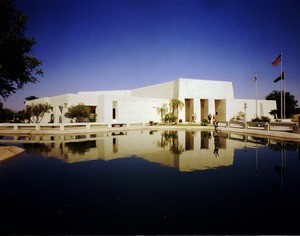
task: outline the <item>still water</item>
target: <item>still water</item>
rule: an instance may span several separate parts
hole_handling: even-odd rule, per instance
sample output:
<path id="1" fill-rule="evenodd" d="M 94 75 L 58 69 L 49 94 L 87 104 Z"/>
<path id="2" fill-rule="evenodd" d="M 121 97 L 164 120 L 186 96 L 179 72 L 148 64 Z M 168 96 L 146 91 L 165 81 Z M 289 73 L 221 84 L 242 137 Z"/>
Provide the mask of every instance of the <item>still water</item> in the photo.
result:
<path id="1" fill-rule="evenodd" d="M 0 230 L 1 235 L 6 234 L 300 234 L 300 228 L 298 215 L 300 211 L 300 170 L 299 143 L 232 134 L 221 133 L 219 138 L 214 138 L 213 133 L 206 131 L 157 131 L 153 130 L 66 136 L 0 136 L 0 145 L 13 145 L 23 148 L 24 152 L 0 162 L 0 210 L 2 218 Z"/>

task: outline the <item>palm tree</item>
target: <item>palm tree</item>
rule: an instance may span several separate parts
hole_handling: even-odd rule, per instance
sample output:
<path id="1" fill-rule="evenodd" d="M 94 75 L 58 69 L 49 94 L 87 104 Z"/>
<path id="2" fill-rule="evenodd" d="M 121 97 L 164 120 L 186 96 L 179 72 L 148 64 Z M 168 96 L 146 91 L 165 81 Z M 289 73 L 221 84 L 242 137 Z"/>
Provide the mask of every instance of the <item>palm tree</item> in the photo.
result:
<path id="1" fill-rule="evenodd" d="M 169 105 L 173 115 L 174 117 L 175 115 L 175 110 L 177 114 L 176 115 L 178 115 L 178 111 L 179 109 L 182 110 L 182 108 L 184 105 L 185 104 L 178 99 L 172 99 L 171 98 L 170 103 Z"/>
<path id="2" fill-rule="evenodd" d="M 161 120 L 163 123 L 163 117 L 168 111 L 167 105 L 165 102 L 161 107 L 157 107 L 157 113 L 161 115 Z"/>

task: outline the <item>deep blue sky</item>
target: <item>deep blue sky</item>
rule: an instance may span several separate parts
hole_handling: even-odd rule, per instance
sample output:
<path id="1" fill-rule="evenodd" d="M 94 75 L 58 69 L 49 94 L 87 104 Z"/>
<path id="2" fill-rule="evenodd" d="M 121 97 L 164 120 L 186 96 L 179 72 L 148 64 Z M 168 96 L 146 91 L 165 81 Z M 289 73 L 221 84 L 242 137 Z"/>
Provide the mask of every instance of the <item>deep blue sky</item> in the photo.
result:
<path id="1" fill-rule="evenodd" d="M 232 81 L 236 98 L 255 98 L 254 73 L 258 75 L 258 98 L 262 99 L 273 90 L 280 90 L 280 83 L 272 82 L 280 73 L 280 66 L 274 67 L 270 65 L 282 50 L 286 81 L 286 90 L 295 95 L 300 107 L 300 0 L 237 0 L 233 1 L 217 0 L 77 0 L 15 0 L 15 4 L 29 17 L 27 35 L 35 38 L 37 42 L 33 49 L 35 56 L 43 61 L 44 77 L 36 84 L 28 84 L 20 91 L 8 98 L 4 106 L 16 110 L 23 109 L 25 97 L 32 95 L 39 97 L 60 95 L 66 93 L 76 93 L 80 91 L 111 90 L 130 89 L 174 80 L 180 77 L 198 79 Z"/>

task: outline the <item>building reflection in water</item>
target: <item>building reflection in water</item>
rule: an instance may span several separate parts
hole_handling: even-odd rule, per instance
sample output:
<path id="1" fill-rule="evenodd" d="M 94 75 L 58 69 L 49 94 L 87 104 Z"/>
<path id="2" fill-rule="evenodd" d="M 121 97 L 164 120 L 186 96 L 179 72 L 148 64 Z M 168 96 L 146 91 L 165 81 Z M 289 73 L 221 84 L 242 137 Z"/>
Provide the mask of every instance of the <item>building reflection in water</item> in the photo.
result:
<path id="1" fill-rule="evenodd" d="M 99 133 L 84 135 L 44 136 L 0 136 L 0 142 L 16 142 L 23 143 L 24 148 L 34 153 L 38 153 L 48 157 L 55 157 L 69 163 L 94 160 L 110 160 L 129 157 L 133 155 L 158 164 L 173 167 L 181 171 L 187 172 L 197 170 L 214 169 L 220 167 L 229 166 L 233 165 L 234 157 L 234 151 L 237 149 L 246 150 L 249 148 L 256 148 L 256 172 L 258 172 L 258 148 L 267 145 L 271 148 L 284 150 L 289 147 L 295 148 L 295 144 L 289 145 L 284 144 L 284 149 L 278 142 L 265 138 L 260 138 L 236 134 L 219 133 L 218 138 L 214 137 L 211 131 L 186 131 L 182 130 L 176 131 L 153 131 L 139 131 L 104 133 Z M 273 169 L 284 171 L 284 162 L 281 166 L 277 166 Z"/>

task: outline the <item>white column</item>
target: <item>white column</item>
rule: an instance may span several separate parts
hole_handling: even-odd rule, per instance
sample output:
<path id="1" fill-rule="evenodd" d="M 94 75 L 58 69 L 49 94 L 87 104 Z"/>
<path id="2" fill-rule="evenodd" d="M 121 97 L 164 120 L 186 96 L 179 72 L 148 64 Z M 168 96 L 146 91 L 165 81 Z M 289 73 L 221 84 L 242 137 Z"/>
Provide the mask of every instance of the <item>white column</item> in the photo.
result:
<path id="1" fill-rule="evenodd" d="M 196 113 L 196 122 L 200 122 L 201 118 L 201 110 L 200 103 L 200 99 L 193 99 L 193 103 L 194 113 Z"/>
<path id="2" fill-rule="evenodd" d="M 215 114 L 215 100 L 213 99 L 208 99 L 208 115 L 210 113 L 212 116 L 212 118 Z"/>

